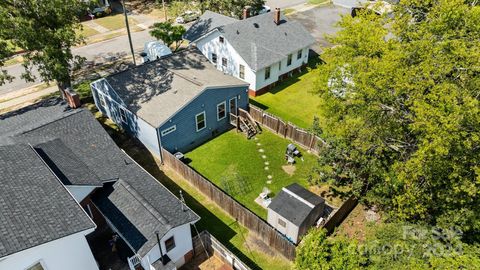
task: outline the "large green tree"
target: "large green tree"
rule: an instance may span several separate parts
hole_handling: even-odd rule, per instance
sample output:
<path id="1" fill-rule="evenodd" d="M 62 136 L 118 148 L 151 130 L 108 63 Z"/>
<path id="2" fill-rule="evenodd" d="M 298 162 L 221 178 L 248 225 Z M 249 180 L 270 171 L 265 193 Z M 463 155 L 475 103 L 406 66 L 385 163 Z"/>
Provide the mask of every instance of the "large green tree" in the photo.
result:
<path id="1" fill-rule="evenodd" d="M 0 14 L 3 18 L 2 25 L 3 30 L 0 34 L 0 43 L 9 40 L 13 45 L 24 49 L 27 52 L 23 55 L 24 61 L 25 73 L 21 77 L 28 81 L 34 80 L 31 71 L 33 66 L 38 70 L 41 80 L 46 82 L 55 81 L 61 90 L 71 85 L 71 73 L 74 68 L 81 64 L 83 59 L 72 54 L 71 48 L 76 45 L 82 43 L 82 38 L 75 33 L 75 29 L 80 29 L 79 17 L 86 9 L 85 2 L 76 0 L 2 0 L 0 3 Z"/>
<path id="2" fill-rule="evenodd" d="M 203 10 L 209 10 L 215 12 L 220 13 L 224 15 L 233 17 L 242 18 L 243 10 L 248 5 L 253 11 L 257 11 L 261 9 L 265 2 L 264 0 L 203 0 L 199 2 L 201 2 L 201 6 Z"/>
<path id="3" fill-rule="evenodd" d="M 169 20 L 165 22 L 161 22 L 153 24 L 153 28 L 150 32 L 150 35 L 158 40 L 162 40 L 167 46 L 175 45 L 174 48 L 175 52 L 178 49 L 180 44 L 183 39 L 182 37 L 186 30 L 182 25 L 174 25 Z"/>
<path id="4" fill-rule="evenodd" d="M 339 23 L 342 28 L 331 40 L 336 46 L 326 50 L 321 56 L 326 63 L 318 72 L 319 80 L 316 86 L 322 101 L 319 112 L 322 135 L 329 144 L 321 152 L 318 166 L 313 178 L 314 182 L 332 181 L 339 185 L 346 185 L 352 188 L 353 193 L 369 202 L 380 206 L 394 219 L 427 222 L 433 224 L 460 226 L 473 239 L 480 231 L 480 114 L 480 9 L 474 1 L 452 0 L 432 0 L 426 1 L 402 0 L 396 8 L 393 18 L 366 13 L 354 18 L 347 16 Z"/>

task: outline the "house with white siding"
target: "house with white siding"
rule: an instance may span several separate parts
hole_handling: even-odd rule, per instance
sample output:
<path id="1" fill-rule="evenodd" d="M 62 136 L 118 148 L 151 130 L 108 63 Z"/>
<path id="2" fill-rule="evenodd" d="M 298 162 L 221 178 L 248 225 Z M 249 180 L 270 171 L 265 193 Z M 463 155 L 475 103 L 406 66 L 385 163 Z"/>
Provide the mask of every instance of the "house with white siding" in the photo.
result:
<path id="1" fill-rule="evenodd" d="M 244 12 L 244 20 L 239 20 L 209 11 L 206 11 L 192 27 L 188 29 L 184 36 L 185 39 L 191 42 L 191 46 L 195 46 L 221 71 L 249 83 L 249 96 L 256 96 L 266 92 L 278 82 L 286 78 L 307 64 L 310 48 L 315 42 L 314 37 L 298 22 L 289 20 L 281 14 L 280 9 L 275 9 L 275 11 L 248 18 L 249 12 Z"/>

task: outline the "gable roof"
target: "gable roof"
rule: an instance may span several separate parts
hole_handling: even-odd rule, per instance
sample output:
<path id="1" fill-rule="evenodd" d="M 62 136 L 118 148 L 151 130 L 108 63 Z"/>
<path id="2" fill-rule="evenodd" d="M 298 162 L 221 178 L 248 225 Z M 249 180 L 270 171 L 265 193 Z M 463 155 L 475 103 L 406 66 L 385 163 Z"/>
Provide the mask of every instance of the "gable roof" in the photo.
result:
<path id="1" fill-rule="evenodd" d="M 80 206 L 35 152 L 32 147 L 26 144 L 0 146 L 0 194 L 0 240 L 0 257 L 2 257 L 79 232 L 94 228 L 94 224 Z"/>
<path id="2" fill-rule="evenodd" d="M 151 62 L 146 63 L 104 78 L 113 89 L 114 93 L 108 93 L 112 96 L 118 95 L 127 108 L 133 113 L 147 122 L 154 127 L 158 127 L 207 88 L 218 88 L 234 86 L 247 86 L 248 84 L 231 76 L 226 75 L 217 69 L 196 49 L 188 49 Z"/>
<path id="3" fill-rule="evenodd" d="M 184 35 L 184 39 L 189 40 L 187 41 L 193 42 L 199 38 L 222 26 L 239 21 L 234 18 L 210 11 L 206 10 L 199 18 L 188 30 Z"/>
<path id="4" fill-rule="evenodd" d="M 277 194 L 268 207 L 270 209 L 277 213 L 292 223 L 300 227 L 304 221 L 308 218 L 313 209 L 320 205 L 324 204 L 324 199 L 313 193 L 304 188 L 296 183 L 295 183 L 283 188 L 278 194 Z"/>
<path id="5" fill-rule="evenodd" d="M 229 43 L 253 70 L 259 70 L 269 66 L 286 58 L 289 54 L 294 53 L 298 50 L 312 45 L 316 42 L 314 38 L 299 22 L 289 20 L 282 14 L 278 25 L 273 21 L 275 12 L 270 12 L 252 17 L 243 20 L 239 20 L 216 27 Z M 203 24 L 199 21 L 192 26 L 193 30 L 188 29 L 186 36 L 194 35 L 189 32 L 194 32 L 198 28 L 197 24 Z"/>
<path id="6" fill-rule="evenodd" d="M 152 233 L 152 228 L 160 233 L 161 237 L 173 227 L 197 221 L 199 217 L 187 207 L 182 212 L 183 203 L 175 197 L 172 193 L 119 148 L 100 124 L 89 111 L 83 108 L 72 110 L 67 108 L 65 102 L 57 99 L 42 102 L 18 111 L 0 116 L 0 144 L 23 143 L 33 144 L 40 157 L 45 158 L 45 164 L 49 164 L 54 172 L 60 172 L 60 177 L 67 184 L 74 182 L 80 184 L 86 181 L 94 181 L 90 177 L 98 176 L 100 180 L 100 186 L 106 182 L 118 181 L 111 190 L 111 184 L 105 184 L 93 198 L 101 211 L 125 237 L 129 244 L 144 255 L 156 244 L 156 235 Z M 82 177 L 88 168 L 94 175 L 86 174 Z M 148 213 L 158 213 L 153 216 Z M 22 123 L 29 127 L 22 127 Z M 15 131 L 16 126 L 19 130 Z"/>

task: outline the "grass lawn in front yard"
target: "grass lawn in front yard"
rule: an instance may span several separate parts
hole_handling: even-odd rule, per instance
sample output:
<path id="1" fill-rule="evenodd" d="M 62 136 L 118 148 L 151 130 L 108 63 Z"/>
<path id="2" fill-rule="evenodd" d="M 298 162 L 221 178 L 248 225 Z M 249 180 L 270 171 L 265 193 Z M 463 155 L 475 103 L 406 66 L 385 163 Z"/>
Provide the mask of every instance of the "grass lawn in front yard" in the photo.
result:
<path id="1" fill-rule="evenodd" d="M 301 128 L 307 129 L 311 127 L 313 122 L 314 117 L 317 113 L 320 102 L 320 97 L 314 92 L 314 85 L 316 78 L 315 72 L 312 72 L 319 60 L 317 59 L 313 59 L 308 63 L 312 70 L 303 72 L 299 74 L 294 74 L 294 76 L 286 80 L 281 82 L 270 91 L 260 96 L 251 99 L 251 104 L 255 105 L 281 118 L 285 121 L 291 122 Z"/>
<path id="2" fill-rule="evenodd" d="M 248 140 L 243 133 L 238 133 L 234 130 L 229 131 L 217 137 L 186 154 L 187 160 L 191 160 L 189 165 L 252 211 L 266 220 L 267 210 L 254 201 L 266 186 L 272 192 L 271 197 L 275 196 L 283 187 L 295 182 L 303 186 L 308 187 L 307 178 L 316 161 L 316 157 L 299 148 L 303 155 L 303 161 L 297 157 L 294 166 L 288 166 L 284 158 L 286 148 L 290 141 L 282 138 L 264 129 L 261 134 L 256 135 L 255 139 Z"/>
<path id="3" fill-rule="evenodd" d="M 110 15 L 105 17 L 99 18 L 94 20 L 94 22 L 110 30 L 111 31 L 126 28 L 125 22 L 125 18 L 123 14 L 117 14 L 113 15 Z M 129 23 L 130 27 L 131 27 L 137 24 L 137 23 L 134 19 L 130 18 L 129 19 Z"/>
<path id="4" fill-rule="evenodd" d="M 75 31 L 77 35 L 81 35 L 85 38 L 87 38 L 94 35 L 99 34 L 99 32 L 92 28 L 87 25 L 82 25 L 82 29 L 78 29 Z"/>

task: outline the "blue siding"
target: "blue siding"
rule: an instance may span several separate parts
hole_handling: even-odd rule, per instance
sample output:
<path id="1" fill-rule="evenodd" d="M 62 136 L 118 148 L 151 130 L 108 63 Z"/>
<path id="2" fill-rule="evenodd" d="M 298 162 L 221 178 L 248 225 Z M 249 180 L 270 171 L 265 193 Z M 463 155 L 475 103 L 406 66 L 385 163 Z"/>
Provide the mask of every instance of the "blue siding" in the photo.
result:
<path id="1" fill-rule="evenodd" d="M 217 135 L 230 129 L 231 125 L 228 123 L 229 119 L 229 100 L 237 96 L 237 107 L 245 109 L 248 107 L 248 98 L 247 87 L 238 87 L 234 88 L 214 89 L 209 89 L 205 91 L 199 96 L 175 115 L 167 122 L 159 128 L 160 132 L 176 124 L 176 130 L 173 132 L 161 137 L 162 147 L 171 152 L 181 151 L 185 153 L 189 151 Z M 195 116 L 205 110 L 206 118 L 206 128 L 198 132 L 196 130 L 196 123 Z M 217 122 L 217 104 L 226 101 L 226 117 Z"/>
<path id="2" fill-rule="evenodd" d="M 168 121 L 158 128 L 158 132 L 161 137 L 161 141 L 162 147 L 171 152 L 181 151 L 185 153 L 207 141 L 217 135 L 230 129 L 229 118 L 229 100 L 233 98 L 237 98 L 237 108 L 247 109 L 248 105 L 248 97 L 247 86 L 216 89 L 207 89 L 178 112 Z M 157 134 L 157 130 L 152 126 L 126 109 L 122 102 L 112 88 L 102 79 L 91 84 L 92 92 L 96 106 L 103 114 L 108 117 L 127 132 L 136 137 L 152 152 L 159 153 L 159 146 Z M 196 130 L 196 121 L 195 116 L 205 110 L 206 120 L 206 128 L 198 132 Z M 226 102 L 226 117 L 217 122 L 217 105 L 222 102 Z M 98 91 L 106 95 L 106 100 L 107 108 L 103 108 L 100 103 Z M 160 135 L 161 131 L 176 125 L 176 130 L 164 136 Z M 120 112 L 120 107 L 125 108 L 127 119 L 126 123 L 121 121 Z"/>

